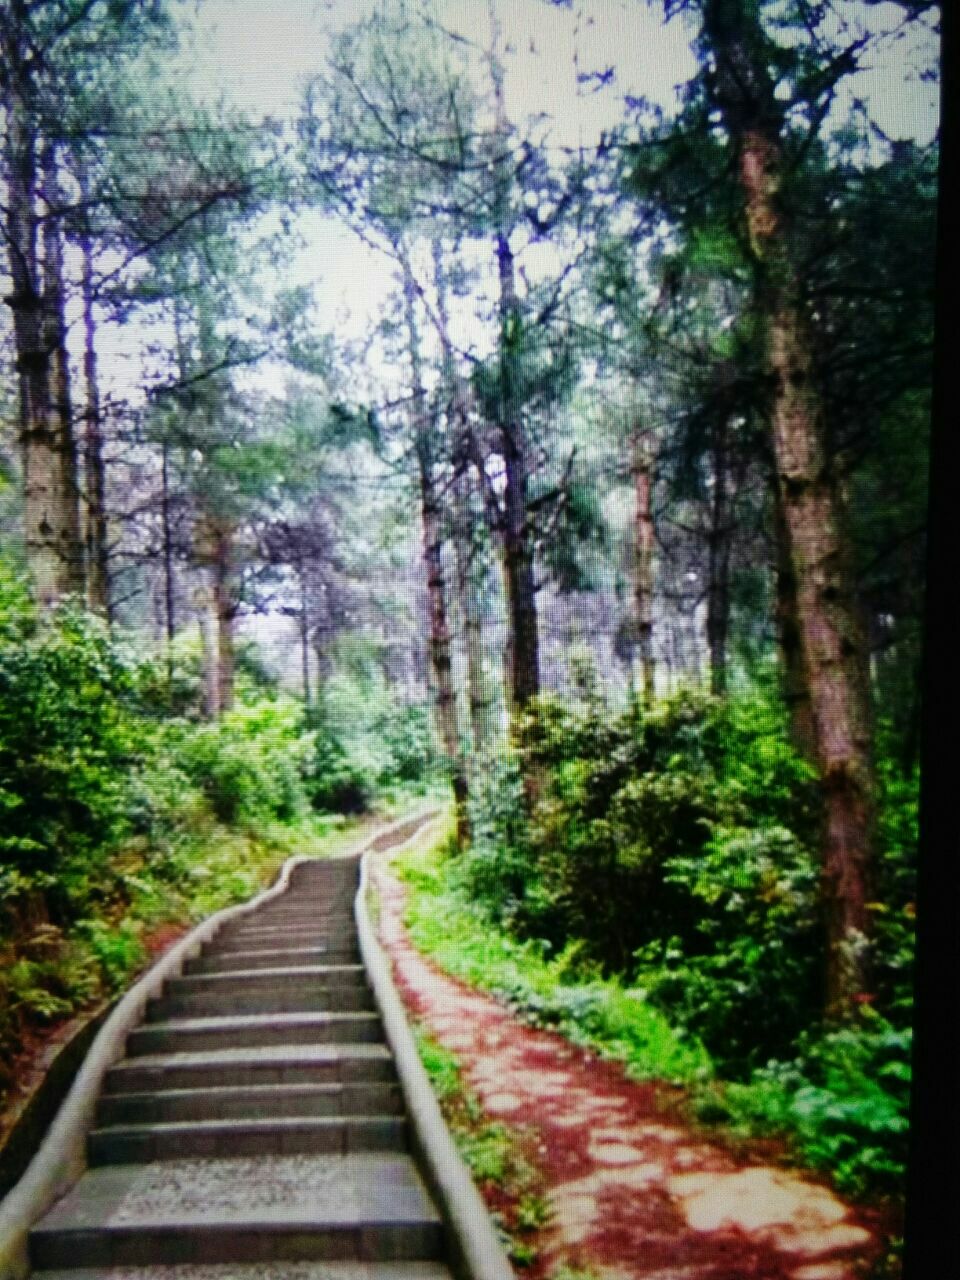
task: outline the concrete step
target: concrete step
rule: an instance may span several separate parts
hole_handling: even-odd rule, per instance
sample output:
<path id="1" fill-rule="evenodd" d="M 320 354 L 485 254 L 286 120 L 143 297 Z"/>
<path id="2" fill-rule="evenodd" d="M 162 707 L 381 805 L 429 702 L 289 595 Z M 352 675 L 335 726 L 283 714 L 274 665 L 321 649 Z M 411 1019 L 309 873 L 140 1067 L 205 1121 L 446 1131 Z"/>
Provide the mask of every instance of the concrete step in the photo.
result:
<path id="1" fill-rule="evenodd" d="M 362 964 L 349 965 L 321 965 L 232 971 L 221 973 L 196 973 L 168 979 L 164 987 L 165 994 L 171 996 L 210 992 L 220 992 L 224 994 L 243 993 L 274 989 L 280 985 L 286 990 L 311 991 L 347 988 L 366 988 L 366 979 Z"/>
<path id="2" fill-rule="evenodd" d="M 443 1229 L 409 1156 L 363 1154 L 331 1158 L 320 1156 L 268 1156 L 228 1159 L 176 1160 L 139 1165 L 118 1165 L 89 1170 L 30 1233 L 31 1263 L 35 1269 L 187 1264 L 338 1260 L 349 1261 L 440 1260 L 443 1255 Z"/>
<path id="3" fill-rule="evenodd" d="M 354 938 L 357 932 L 351 920 L 312 920 L 302 924 L 244 924 L 242 928 L 238 925 L 226 924 L 214 934 L 217 942 L 235 941 L 239 938 L 295 938 L 298 942 L 307 941 L 311 938 Z"/>
<path id="4" fill-rule="evenodd" d="M 383 1035 L 379 1015 L 371 1012 L 305 1013 L 259 1014 L 177 1019 L 137 1026 L 127 1036 L 127 1056 L 133 1057 L 143 1054 L 172 1053 L 231 1048 L 288 1045 L 327 1044 L 379 1041 Z"/>
<path id="5" fill-rule="evenodd" d="M 336 966 L 355 965 L 360 960 L 358 948 L 354 946 L 347 948 L 330 948 L 325 945 L 299 948 L 285 948 L 272 950 L 224 952 L 204 950 L 200 956 L 188 959 L 184 965 L 184 973 L 228 972 L 244 969 L 287 967 L 311 967 L 321 964 Z"/>
<path id="6" fill-rule="evenodd" d="M 299 894 L 290 894 L 286 899 L 267 904 L 235 918 L 238 922 L 258 919 L 353 918 L 355 902 L 356 886 L 352 886 L 348 893 L 338 893 L 334 897 Z"/>
<path id="7" fill-rule="evenodd" d="M 452 1273 L 443 1263 L 422 1261 L 406 1262 L 262 1262 L 255 1263 L 200 1264 L 183 1267 L 174 1265 L 125 1266 L 121 1267 L 43 1270 L 41 1280 L 452 1280 Z"/>
<path id="8" fill-rule="evenodd" d="M 208 950 L 222 951 L 271 949 L 321 945 L 329 947 L 334 944 L 344 947 L 353 946 L 357 933 L 351 928 L 324 929 L 314 926 L 303 928 L 274 927 L 250 929 L 242 931 L 220 931 L 209 941 Z"/>
<path id="9" fill-rule="evenodd" d="M 202 1088 L 217 1085 L 236 1087 L 281 1084 L 317 1084 L 393 1082 L 396 1076 L 392 1058 L 386 1044 L 310 1045 L 223 1049 L 214 1051 L 151 1055 L 125 1059 L 111 1067 L 106 1074 L 104 1088 L 107 1093 L 152 1092 L 161 1090 Z"/>
<path id="10" fill-rule="evenodd" d="M 404 1108 L 398 1084 L 383 1082 L 335 1084 L 286 1084 L 202 1087 L 151 1092 L 126 1092 L 101 1095 L 97 1103 L 96 1122 L 98 1127 L 123 1124 L 140 1124 L 218 1118 L 248 1118 L 288 1116 L 400 1115 Z"/>
<path id="11" fill-rule="evenodd" d="M 259 929 L 306 928 L 316 924 L 322 925 L 335 924 L 353 924 L 353 909 L 345 909 L 341 911 L 320 911 L 309 909 L 292 911 L 252 911 L 247 915 L 240 915 L 220 927 L 226 929 Z"/>
<path id="12" fill-rule="evenodd" d="M 92 1130 L 86 1140 L 90 1167 L 128 1163 L 139 1164 L 160 1160 L 246 1156 L 310 1154 L 340 1156 L 362 1152 L 381 1151 L 403 1152 L 407 1149 L 406 1120 L 399 1116 L 297 1116 L 293 1117 L 225 1118 L 119 1125 Z"/>
<path id="13" fill-rule="evenodd" d="M 372 993 L 367 988 L 359 987 L 322 988 L 310 990 L 288 989 L 282 986 L 273 986 L 250 992 L 234 992 L 226 993 L 205 991 L 178 995 L 168 995 L 149 1001 L 146 1012 L 147 1022 L 212 1015 L 255 1014 L 301 1012 L 333 1012 L 368 1011 L 374 1008 Z"/>

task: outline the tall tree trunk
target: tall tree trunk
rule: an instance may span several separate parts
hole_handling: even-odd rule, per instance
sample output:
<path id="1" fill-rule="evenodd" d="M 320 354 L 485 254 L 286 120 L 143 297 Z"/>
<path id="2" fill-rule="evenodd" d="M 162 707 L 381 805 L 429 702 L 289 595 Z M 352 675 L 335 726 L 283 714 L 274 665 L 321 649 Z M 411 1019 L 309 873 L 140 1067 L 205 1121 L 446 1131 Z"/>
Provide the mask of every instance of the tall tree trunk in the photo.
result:
<path id="1" fill-rule="evenodd" d="M 714 426 L 713 455 L 713 480 L 708 547 L 707 637 L 710 660 L 710 690 L 714 696 L 724 696 L 727 686 L 727 669 L 730 614 L 730 561 L 732 532 L 728 508 L 728 473 L 727 424 L 724 418 Z"/>
<path id="2" fill-rule="evenodd" d="M 194 538 L 194 552 L 197 563 L 204 570 L 207 583 L 197 594 L 203 623 L 208 715 L 214 718 L 233 708 L 235 670 L 234 625 L 238 610 L 235 591 L 234 548 L 235 531 L 230 521 L 208 511 L 197 516 Z"/>
<path id="3" fill-rule="evenodd" d="M 86 396 L 84 452 L 84 481 L 86 505 L 86 527 L 85 534 L 88 600 L 91 608 L 112 621 L 109 563 L 109 540 L 106 498 L 106 469 L 96 343 L 96 325 L 94 307 L 94 267 L 92 237 L 86 227 L 79 236 L 82 265 L 81 283 L 84 331 L 84 355 L 83 364 Z M 77 175 L 83 204 L 88 205 L 89 192 L 86 174 L 81 164 Z"/>
<path id="4" fill-rule="evenodd" d="M 233 567 L 234 547 L 234 532 L 228 521 L 215 520 L 212 527 L 211 564 L 213 611 L 216 622 L 216 661 L 218 700 L 218 712 L 222 714 L 232 709 L 234 704 L 235 662 L 234 626 L 237 613 Z"/>
<path id="5" fill-rule="evenodd" d="M 811 707 L 809 683 L 804 668 L 798 613 L 796 583 L 778 487 L 774 484 L 773 503 L 776 563 L 775 570 L 775 621 L 781 671 L 781 685 L 789 719 L 791 739 L 797 750 L 810 761 L 816 758 L 816 741 Z"/>
<path id="6" fill-rule="evenodd" d="M 72 589 L 71 565 L 61 527 L 64 505 L 63 480 L 57 429 L 58 419 L 50 395 L 50 355 L 44 331 L 43 299 L 38 274 L 36 188 L 36 137 L 24 96 L 11 69 L 3 106 L 6 126 L 4 146 L 7 191 L 6 234 L 12 288 L 4 300 L 12 311 L 16 367 L 19 376 L 20 404 L 19 420 L 23 475 L 24 517 L 24 551 L 39 605 L 46 610 Z"/>
<path id="7" fill-rule="evenodd" d="M 162 547 L 166 653 L 168 682 L 172 682 L 173 672 L 173 650 L 176 631 L 176 624 L 173 532 L 172 528 L 170 484 L 170 443 L 164 438 L 161 444 L 161 505 Z"/>
<path id="8" fill-rule="evenodd" d="M 450 404 L 447 417 L 454 461 L 453 497 L 453 534 L 457 581 L 457 597 L 463 624 L 463 635 L 466 660 L 470 728 L 474 753 L 479 756 L 484 752 L 488 736 L 489 698 L 484 668 L 481 590 L 479 586 L 473 516 L 471 511 L 467 445 L 467 400 L 458 375 L 449 328 L 447 304 L 447 287 L 442 244 L 435 238 L 432 242 L 432 251 L 443 378 Z"/>
<path id="9" fill-rule="evenodd" d="M 799 287 L 789 256 L 787 219 L 780 192 L 784 164 L 780 139 L 782 114 L 762 51 L 765 41 L 754 9 L 743 0 L 703 0 L 704 30 L 716 61 L 712 87 L 737 156 L 748 230 L 758 276 L 758 305 L 767 328 L 767 364 L 773 386 L 771 398 L 772 440 L 787 551 L 794 575 L 800 645 L 807 682 L 824 807 L 823 892 L 827 934 L 826 1013 L 833 1020 L 849 1017 L 869 983 L 869 873 L 874 840 L 875 802 L 867 653 L 855 606 L 836 479 L 825 449 L 821 402 L 813 381 L 812 350 Z"/>
<path id="10" fill-rule="evenodd" d="M 653 644 L 653 603 L 655 536 L 652 502 L 653 482 L 653 456 L 648 432 L 638 418 L 634 426 L 633 461 L 635 496 L 635 573 L 634 584 L 637 643 L 640 661 L 643 699 L 649 705 L 655 694 L 655 664 Z"/>
<path id="11" fill-rule="evenodd" d="M 470 726 L 474 753 L 479 757 L 484 753 L 488 739 L 488 721 L 490 713 L 490 702 L 484 666 L 482 608 L 482 590 L 478 580 L 477 549 L 473 536 L 473 517 L 471 512 L 468 475 L 461 467 L 454 479 L 454 534 L 458 595 L 462 616 L 467 678 Z"/>
<path id="12" fill-rule="evenodd" d="M 216 720 L 220 713 L 220 693 L 218 663 L 216 656 L 217 643 L 216 622 L 212 600 L 212 594 L 205 583 L 194 594 L 202 648 L 202 660 L 204 679 L 204 709 L 206 717 L 211 720 Z"/>
<path id="13" fill-rule="evenodd" d="M 42 147 L 42 193 L 46 211 L 43 223 L 43 321 L 44 339 L 49 358 L 50 405 L 60 472 L 59 488 L 61 508 L 58 523 L 68 589 L 84 597 L 86 588 L 83 539 L 80 512 L 77 453 L 74 428 L 69 361 L 66 344 L 65 295 L 57 152 L 54 144 L 48 141 Z"/>
<path id="14" fill-rule="evenodd" d="M 532 548 L 527 523 L 527 485 L 526 460 L 511 433 L 504 433 L 503 453 L 505 473 L 503 547 L 504 573 L 510 634 L 510 694 L 513 711 L 521 711 L 540 690 L 539 633 Z"/>
<path id="15" fill-rule="evenodd" d="M 510 246 L 508 210 L 509 159 L 508 152 L 509 127 L 505 109 L 502 64 L 500 60 L 500 30 L 494 0 L 490 4 L 491 37 L 490 68 L 495 100 L 495 131 L 502 154 L 497 164 L 494 218 L 498 283 L 500 390 L 497 426 L 504 469 L 504 485 L 501 536 L 510 638 L 510 677 L 509 700 L 514 713 L 521 711 L 540 691 L 539 633 L 532 538 L 528 520 L 529 449 L 520 400 L 520 365 L 517 348 L 521 338 L 521 312 L 516 289 L 514 256 Z"/>
<path id="16" fill-rule="evenodd" d="M 453 681 L 452 652 L 442 551 L 444 540 L 441 503 L 437 488 L 432 444 L 421 365 L 420 342 L 415 309 L 415 284 L 406 252 L 398 245 L 403 275 L 403 295 L 409 347 L 414 411 L 414 449 L 417 462 L 421 507 L 423 560 L 426 573 L 430 613 L 430 657 L 436 689 L 438 724 L 454 795 L 458 842 L 465 846 L 469 840 L 467 805 L 469 795 L 467 776 L 460 745 L 455 687 Z"/>
<path id="17" fill-rule="evenodd" d="M 301 669 L 304 703 L 306 708 L 311 707 L 310 652 L 310 636 L 308 602 L 306 577 L 302 567 L 298 573 L 300 592 L 299 627 L 301 651 Z"/>

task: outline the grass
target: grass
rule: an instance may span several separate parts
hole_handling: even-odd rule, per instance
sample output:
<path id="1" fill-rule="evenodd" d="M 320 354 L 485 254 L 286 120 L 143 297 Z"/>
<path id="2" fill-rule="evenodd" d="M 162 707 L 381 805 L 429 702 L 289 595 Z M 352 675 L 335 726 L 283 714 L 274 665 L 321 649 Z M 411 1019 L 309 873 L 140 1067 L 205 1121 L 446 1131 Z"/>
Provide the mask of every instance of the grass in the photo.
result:
<path id="1" fill-rule="evenodd" d="M 458 1059 L 420 1026 L 413 1029 L 421 1060 L 433 1086 L 446 1122 L 459 1152 L 479 1187 L 496 1204 L 492 1214 L 510 1258 L 518 1266 L 530 1265 L 537 1257 L 536 1233 L 551 1223 L 552 1209 L 542 1190 L 540 1175 L 524 1153 L 524 1139 L 521 1131 L 489 1118 L 477 1097 L 465 1084 Z"/>

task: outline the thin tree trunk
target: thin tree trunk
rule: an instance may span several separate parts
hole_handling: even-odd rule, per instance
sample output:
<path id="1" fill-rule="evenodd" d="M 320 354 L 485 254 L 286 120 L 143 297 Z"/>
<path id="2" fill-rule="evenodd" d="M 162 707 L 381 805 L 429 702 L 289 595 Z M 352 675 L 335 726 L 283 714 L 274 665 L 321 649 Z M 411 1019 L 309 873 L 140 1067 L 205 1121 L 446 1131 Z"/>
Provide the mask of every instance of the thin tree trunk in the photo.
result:
<path id="1" fill-rule="evenodd" d="M 85 597 L 84 548 L 80 512 L 77 452 L 74 431 L 69 362 L 66 343 L 65 299 L 63 253 L 59 208 L 60 200 L 56 146 L 48 141 L 42 147 L 42 193 L 47 212 L 43 223 L 44 275 L 43 318 L 44 341 L 49 357 L 50 404 L 60 471 L 59 492 L 60 509 L 58 523 L 68 590 Z"/>
<path id="2" fill-rule="evenodd" d="M 162 525 L 165 619 L 166 653 L 168 681 L 172 681 L 173 671 L 173 649 L 176 631 L 174 556 L 171 509 L 169 465 L 169 442 L 164 438 L 161 445 L 161 517 Z"/>
<path id="3" fill-rule="evenodd" d="M 822 405 L 813 381 L 812 348 L 796 277 L 789 259 L 787 226 L 780 191 L 784 163 L 779 134 L 783 116 L 765 63 L 756 53 L 764 44 L 756 15 L 742 0 L 704 0 L 704 29 L 716 61 L 714 92 L 737 155 L 749 235 L 759 277 L 758 304 L 767 327 L 767 363 L 772 382 L 771 417 L 773 448 L 787 551 L 794 575 L 800 648 L 807 680 L 824 809 L 823 888 L 827 941 L 825 1009 L 829 1019 L 847 1018 L 868 988 L 870 918 L 868 881 L 874 840 L 875 810 L 867 652 L 856 611 L 836 478 L 825 450 Z"/>
<path id="4" fill-rule="evenodd" d="M 474 752 L 480 757 L 485 751 L 488 735 L 489 699 L 484 667 L 482 609 L 481 589 L 478 582 L 477 551 L 472 535 L 473 523 L 470 508 L 470 498 L 466 473 L 461 468 L 454 480 L 454 543 L 457 573 L 458 595 L 462 613 L 467 677 L 470 726 Z"/>
<path id="5" fill-rule="evenodd" d="M 524 455 L 510 434 L 504 437 L 505 491 L 504 529 L 502 534 L 505 583 L 510 634 L 510 699 L 514 712 L 520 712 L 540 692 L 539 635 L 533 557 L 527 525 L 527 479 Z"/>
<path id="6" fill-rule="evenodd" d="M 214 521 L 212 533 L 212 586 L 213 610 L 216 623 L 216 664 L 219 714 L 230 711 L 234 706 L 235 664 L 234 625 L 237 612 L 233 576 L 233 530 L 226 521 Z"/>
<path id="7" fill-rule="evenodd" d="M 634 429 L 634 453 L 633 462 L 635 493 L 635 593 L 637 644 L 640 658 L 643 700 L 649 705 L 655 694 L 655 663 L 653 645 L 653 603 L 655 536 L 652 506 L 653 474 L 653 460 L 648 433 L 638 419 Z"/>
<path id="8" fill-rule="evenodd" d="M 496 175 L 494 222 L 499 295 L 499 354 L 501 377 L 498 429 L 504 466 L 504 487 L 501 536 L 510 638 L 510 665 L 509 700 L 514 713 L 520 712 L 540 691 L 539 634 L 532 540 L 528 520 L 528 494 L 529 472 L 528 447 L 519 400 L 520 371 L 516 348 L 520 339 L 521 313 L 516 290 L 514 257 L 509 241 L 506 186 L 510 179 L 504 168 L 509 131 L 505 108 L 502 65 L 499 58 L 500 30 L 494 0 L 489 5 L 491 28 L 490 68 L 495 100 L 495 134 L 504 153 Z"/>
<path id="9" fill-rule="evenodd" d="M 462 617 L 466 660 L 470 728 L 474 753 L 478 756 L 484 752 L 488 736 L 489 699 L 484 668 L 481 591 L 477 579 L 476 551 L 465 445 L 467 408 L 464 394 L 458 378 L 448 319 L 446 281 L 441 243 L 434 238 L 432 250 L 443 377 L 451 403 L 448 415 L 448 428 L 452 438 L 454 461 L 453 499 L 454 507 L 453 534 L 457 580 L 457 596 Z"/>
<path id="10" fill-rule="evenodd" d="M 727 669 L 730 614 L 730 569 L 731 535 L 728 506 L 728 464 L 725 419 L 714 427 L 713 468 L 713 485 L 708 546 L 707 636 L 710 661 L 710 692 L 716 696 L 723 696 L 727 688 Z"/>
<path id="11" fill-rule="evenodd" d="M 309 622 L 307 592 L 305 575 L 302 570 L 299 574 L 300 596 L 299 625 L 301 652 L 301 668 L 304 704 L 307 709 L 311 705 Z"/>
<path id="12" fill-rule="evenodd" d="M 217 640 L 216 633 L 216 621 L 212 601 L 212 594 L 205 585 L 197 591 L 195 596 L 198 612 L 198 622 L 202 646 L 206 717 L 210 720 L 216 720 L 220 713 L 220 693 L 218 663 L 216 657 Z"/>
<path id="13" fill-rule="evenodd" d="M 452 651 L 447 603 L 447 591 L 442 559 L 443 537 L 442 510 L 437 487 L 421 366 L 420 345 L 415 308 L 415 286 L 409 261 L 401 248 L 400 255 L 403 277 L 403 295 L 409 347 L 414 409 L 414 444 L 421 500 L 422 542 L 430 611 L 430 656 L 436 689 L 438 724 L 454 795 L 458 842 L 465 846 L 470 839 L 467 807 L 469 788 L 460 743 L 455 686 L 453 682 Z"/>
<path id="14" fill-rule="evenodd" d="M 93 275 L 94 271 L 92 239 L 86 228 L 79 237 L 82 265 L 81 283 L 84 332 L 84 375 L 86 395 L 84 455 L 84 480 L 86 500 L 86 529 L 85 533 L 88 599 L 91 608 L 112 621 L 112 607 L 110 587 L 107 510 L 106 501 L 106 468 L 97 357 Z M 81 198 L 85 205 L 89 198 L 86 174 L 81 165 L 78 174 Z"/>

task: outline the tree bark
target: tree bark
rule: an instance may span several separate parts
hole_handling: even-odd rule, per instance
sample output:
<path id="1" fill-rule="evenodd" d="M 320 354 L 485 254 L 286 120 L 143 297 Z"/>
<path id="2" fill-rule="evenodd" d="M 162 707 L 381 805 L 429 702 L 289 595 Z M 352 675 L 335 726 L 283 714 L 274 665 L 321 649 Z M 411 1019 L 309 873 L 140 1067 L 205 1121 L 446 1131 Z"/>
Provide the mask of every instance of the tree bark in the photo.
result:
<path id="1" fill-rule="evenodd" d="M 46 211 L 43 223 L 43 329 L 45 346 L 49 356 L 50 409 L 60 473 L 58 527 L 68 591 L 85 597 L 86 589 L 83 540 L 80 513 L 77 452 L 74 430 L 69 361 L 66 344 L 65 295 L 58 170 L 56 146 L 47 140 L 41 152 L 42 194 Z"/>
<path id="2" fill-rule="evenodd" d="M 162 547 L 166 652 L 168 680 L 172 682 L 173 672 L 173 649 L 176 631 L 174 556 L 170 487 L 170 448 L 168 440 L 164 438 L 161 444 L 161 503 Z"/>
<path id="3" fill-rule="evenodd" d="M 7 192 L 6 234 L 12 291 L 4 298 L 13 315 L 15 358 L 20 394 L 19 424 L 23 474 L 24 518 L 24 550 L 38 603 L 43 610 L 51 607 L 72 588 L 71 568 L 61 527 L 64 505 L 63 479 L 57 430 L 58 421 L 50 394 L 50 352 L 46 341 L 37 249 L 38 221 L 36 206 L 36 136 L 22 87 L 17 82 L 16 67 L 10 67 L 4 101 L 6 128 L 4 147 Z"/>
<path id="4" fill-rule="evenodd" d="M 713 481 L 708 548 L 707 636 L 710 661 L 710 689 L 713 696 L 723 696 L 727 688 L 728 641 L 730 620 L 730 562 L 732 530 L 730 526 L 728 506 L 728 460 L 725 419 L 715 425 L 713 455 Z"/>
<path id="5" fill-rule="evenodd" d="M 500 389 L 497 427 L 504 470 L 504 485 L 501 536 L 509 629 L 509 702 L 515 715 L 540 693 L 539 625 L 537 613 L 533 547 L 528 519 L 529 447 L 524 426 L 519 393 L 521 373 L 517 350 L 521 331 L 521 310 L 517 296 L 514 257 L 509 241 L 507 147 L 509 131 L 505 108 L 502 65 L 499 56 L 500 33 L 494 0 L 490 3 L 491 33 L 490 67 L 495 99 L 495 134 L 502 153 L 496 165 L 494 205 L 495 245 L 498 279 Z"/>
<path id="6" fill-rule="evenodd" d="M 796 749 L 809 761 L 816 758 L 816 741 L 811 707 L 809 684 L 803 665 L 803 656 L 799 624 L 795 576 L 789 548 L 779 492 L 774 483 L 773 502 L 776 562 L 775 571 L 775 619 L 781 671 L 781 685 L 789 719 L 791 739 Z"/>
<path id="7" fill-rule="evenodd" d="M 869 986 L 869 873 L 874 842 L 875 802 L 867 648 L 855 607 L 837 482 L 825 449 L 822 405 L 813 380 L 812 345 L 805 321 L 800 288 L 789 257 L 787 215 L 780 195 L 784 163 L 780 139 L 782 116 L 763 53 L 764 37 L 753 9 L 742 0 L 703 0 L 704 30 L 714 56 L 713 93 L 736 152 L 748 232 L 758 276 L 758 305 L 767 330 L 767 365 L 772 385 L 770 412 L 773 449 L 786 548 L 795 581 L 798 629 L 823 797 L 823 890 L 827 946 L 825 1011 L 831 1021 L 849 1017 Z"/>
<path id="8" fill-rule="evenodd" d="M 310 635 L 308 601 L 306 578 L 302 568 L 298 575 L 299 579 L 300 593 L 299 625 L 301 652 L 301 670 L 303 690 L 304 706 L 308 709 L 311 705 L 310 656 Z"/>
<path id="9" fill-rule="evenodd" d="M 653 457 L 648 433 L 638 418 L 634 428 L 633 466 L 635 493 L 635 597 L 637 644 L 640 661 L 643 701 L 649 705 L 655 694 L 655 663 L 653 645 L 653 603 L 655 536 L 652 503 L 653 479 Z"/>
<path id="10" fill-rule="evenodd" d="M 432 251 L 443 379 L 450 402 L 447 416 L 448 428 L 451 437 L 454 470 L 453 487 L 453 535 L 457 581 L 457 597 L 463 624 L 463 636 L 466 660 L 470 729 L 474 754 L 482 755 L 487 744 L 490 704 L 484 666 L 482 618 L 482 594 L 478 579 L 473 515 L 471 511 L 467 445 L 467 399 L 458 375 L 450 333 L 447 306 L 447 289 L 442 246 L 435 238 L 432 242 Z"/>
<path id="11" fill-rule="evenodd" d="M 482 604 L 482 591 L 478 580 L 477 549 L 473 536 L 473 519 L 470 508 L 470 497 L 467 474 L 461 467 L 454 479 L 454 543 L 456 562 L 458 596 L 463 622 L 463 634 L 466 663 L 470 728 L 474 753 L 480 757 L 485 751 L 489 735 L 490 702 L 484 666 Z"/>
<path id="12" fill-rule="evenodd" d="M 237 611 L 233 577 L 234 532 L 229 521 L 214 519 L 210 521 L 210 541 L 213 614 L 216 622 L 216 675 L 218 714 L 230 711 L 234 706 L 235 666 L 234 627 Z"/>
<path id="13" fill-rule="evenodd" d="M 112 621 L 109 562 L 109 539 L 106 494 L 106 468 L 96 344 L 96 325 L 94 307 L 94 267 L 92 237 L 86 227 L 79 236 L 82 265 L 81 283 L 84 331 L 84 353 L 83 364 L 86 396 L 84 454 L 84 479 L 86 510 L 86 526 L 85 535 L 88 600 L 91 608 Z M 77 174 L 82 202 L 87 205 L 89 198 L 87 177 L 81 164 Z"/>

